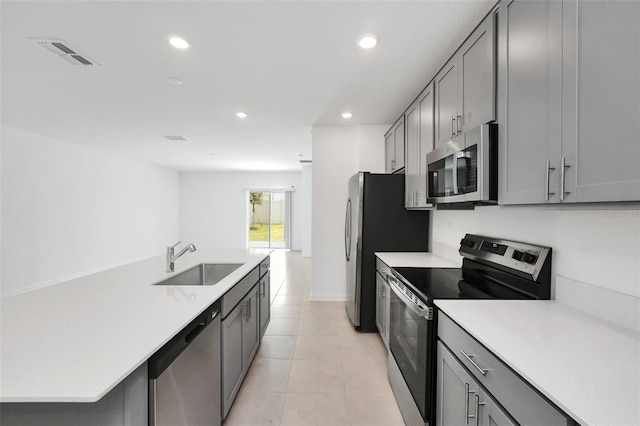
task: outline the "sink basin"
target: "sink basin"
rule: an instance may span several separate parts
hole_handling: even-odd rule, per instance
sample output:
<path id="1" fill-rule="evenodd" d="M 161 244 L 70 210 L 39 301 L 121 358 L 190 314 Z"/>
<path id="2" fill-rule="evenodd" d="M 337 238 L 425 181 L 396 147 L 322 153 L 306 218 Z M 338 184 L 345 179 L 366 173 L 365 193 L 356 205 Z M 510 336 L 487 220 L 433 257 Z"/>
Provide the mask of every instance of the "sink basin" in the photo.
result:
<path id="1" fill-rule="evenodd" d="M 172 277 L 159 282 L 153 285 L 167 285 L 200 286 L 214 285 L 244 264 L 240 263 L 204 263 L 193 267 Z"/>

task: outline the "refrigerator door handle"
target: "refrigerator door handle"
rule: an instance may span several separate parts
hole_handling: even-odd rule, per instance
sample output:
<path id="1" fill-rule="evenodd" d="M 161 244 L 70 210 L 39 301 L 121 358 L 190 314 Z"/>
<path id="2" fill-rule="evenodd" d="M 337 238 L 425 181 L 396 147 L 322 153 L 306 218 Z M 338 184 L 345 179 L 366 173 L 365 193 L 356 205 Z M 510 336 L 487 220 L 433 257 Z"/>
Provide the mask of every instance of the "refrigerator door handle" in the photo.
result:
<path id="1" fill-rule="evenodd" d="M 350 260 L 351 238 L 351 199 L 348 199 L 347 204 L 345 220 L 345 252 L 346 260 L 348 261 Z"/>

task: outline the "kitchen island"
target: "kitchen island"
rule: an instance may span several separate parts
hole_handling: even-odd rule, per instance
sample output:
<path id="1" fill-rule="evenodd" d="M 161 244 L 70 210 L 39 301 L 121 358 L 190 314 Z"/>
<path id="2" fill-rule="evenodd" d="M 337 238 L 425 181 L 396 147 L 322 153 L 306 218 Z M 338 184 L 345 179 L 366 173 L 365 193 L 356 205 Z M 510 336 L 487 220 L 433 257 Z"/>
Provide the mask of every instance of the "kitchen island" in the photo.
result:
<path id="1" fill-rule="evenodd" d="M 1 303 L 0 403 L 92 403 L 100 400 L 134 372 L 143 369 L 147 359 L 202 312 L 269 256 L 270 250 L 206 249 L 185 255 L 177 261 L 175 273 L 166 273 L 165 255 L 151 258 L 4 299 Z M 240 267 L 213 286 L 158 286 L 154 284 L 200 263 L 243 263 Z"/>

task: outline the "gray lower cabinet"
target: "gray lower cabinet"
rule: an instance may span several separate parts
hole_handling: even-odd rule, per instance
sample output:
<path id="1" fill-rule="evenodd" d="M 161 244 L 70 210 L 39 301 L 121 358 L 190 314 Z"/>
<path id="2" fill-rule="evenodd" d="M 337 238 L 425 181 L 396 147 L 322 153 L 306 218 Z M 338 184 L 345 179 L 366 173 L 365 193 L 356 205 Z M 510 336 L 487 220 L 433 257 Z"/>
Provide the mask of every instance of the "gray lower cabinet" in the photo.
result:
<path id="1" fill-rule="evenodd" d="M 259 295 L 260 327 L 260 340 L 263 337 L 270 320 L 270 272 L 266 272 L 265 276 L 262 276 L 259 282 Z"/>
<path id="2" fill-rule="evenodd" d="M 377 258 L 376 259 L 376 326 L 383 341 L 388 350 L 389 346 L 389 331 L 390 309 L 390 289 L 386 279 L 386 275 L 390 273 L 390 269 L 384 262 Z"/>
<path id="3" fill-rule="evenodd" d="M 226 418 L 259 345 L 259 284 L 256 284 L 228 315 L 222 322 L 222 406 L 223 418 Z"/>
<path id="4" fill-rule="evenodd" d="M 423 91 L 405 113 L 406 130 L 405 159 L 405 208 L 410 209 L 423 209 L 433 207 L 427 201 L 427 180 L 426 154 L 434 149 L 434 85 L 432 81 Z"/>
<path id="5" fill-rule="evenodd" d="M 456 358 L 442 343 L 438 341 L 437 354 L 437 388 L 436 425 L 441 426 L 473 424 L 478 425 L 513 426 L 517 424 L 473 378 Z"/>
<path id="6" fill-rule="evenodd" d="M 498 107 L 500 171 L 499 200 L 500 204 L 519 204 L 635 201 L 640 200 L 640 120 L 640 25 L 640 1 L 590 1 L 574 0 L 552 1 L 505 0 L 499 5 L 498 74 Z"/>
<path id="7" fill-rule="evenodd" d="M 543 397 L 524 380 L 447 316 L 439 311 L 438 316 L 437 378 L 436 407 L 436 424 L 441 426 L 470 424 L 483 426 L 490 425 L 526 425 L 569 426 L 575 424 L 572 420 Z"/>
<path id="8" fill-rule="evenodd" d="M 389 312 L 388 308 L 389 292 L 389 286 L 385 279 L 377 271 L 376 276 L 376 326 L 385 345 L 388 349 L 389 341 L 389 327 L 388 318 Z"/>

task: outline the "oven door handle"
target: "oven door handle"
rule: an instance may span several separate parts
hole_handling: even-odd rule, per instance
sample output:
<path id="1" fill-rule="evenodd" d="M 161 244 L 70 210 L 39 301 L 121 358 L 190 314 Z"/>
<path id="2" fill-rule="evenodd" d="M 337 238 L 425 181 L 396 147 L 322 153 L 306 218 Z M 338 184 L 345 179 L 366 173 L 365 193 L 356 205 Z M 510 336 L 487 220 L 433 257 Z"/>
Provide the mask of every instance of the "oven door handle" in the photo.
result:
<path id="1" fill-rule="evenodd" d="M 406 296 L 402 290 L 397 286 L 397 282 L 395 277 L 388 275 L 388 280 L 390 287 L 393 291 L 412 311 L 418 315 L 427 319 L 428 320 L 432 320 L 433 316 L 433 307 L 423 307 L 414 303 L 413 301 Z"/>

